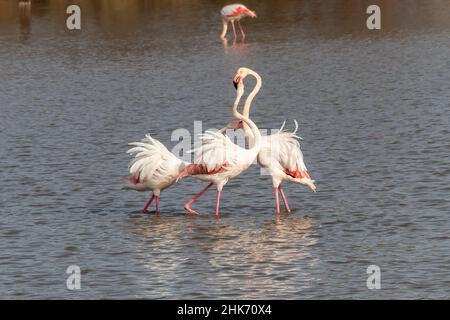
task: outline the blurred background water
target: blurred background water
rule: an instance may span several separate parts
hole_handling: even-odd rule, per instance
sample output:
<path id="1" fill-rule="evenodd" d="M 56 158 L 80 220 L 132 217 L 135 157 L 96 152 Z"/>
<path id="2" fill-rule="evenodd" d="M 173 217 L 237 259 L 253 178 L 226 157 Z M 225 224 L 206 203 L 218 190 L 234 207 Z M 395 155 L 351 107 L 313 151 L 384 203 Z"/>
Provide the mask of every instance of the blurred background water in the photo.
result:
<path id="1" fill-rule="evenodd" d="M 0 0 L 0 231 L 0 296 L 5 299 L 66 298 L 258 298 L 262 299 L 395 298 L 449 298 L 450 230 L 449 106 L 450 96 L 450 2 L 442 0 L 366 1 L 347 0 L 317 1 L 245 1 L 246 5 L 257 12 L 259 18 L 242 22 L 247 34 L 245 41 L 222 43 L 218 37 L 221 29 L 219 10 L 227 1 L 135 0 L 35 1 L 19 8 L 18 1 Z M 220 128 L 231 119 L 230 107 L 236 93 L 230 80 L 239 66 L 247 66 L 261 74 L 264 84 L 253 105 L 252 118 L 262 128 L 279 128 L 284 119 L 298 119 L 306 164 L 319 189 L 315 194 L 300 185 L 284 185 L 293 212 L 276 218 L 270 177 L 260 175 L 256 165 L 224 187 L 219 223 L 213 217 L 215 192 L 210 191 L 193 206 L 203 216 L 187 218 L 181 205 L 205 185 L 187 178 L 161 195 L 161 216 L 140 213 L 149 195 L 121 190 L 121 179 L 127 172 L 127 142 L 140 140 L 148 131 L 170 148 L 179 141 L 171 141 L 171 132 L 182 127 L 193 133 L 194 121 L 203 121 L 203 129 Z M 68 4 L 79 4 L 82 12 L 82 31 L 67 31 L 65 10 Z M 366 7 L 378 3 L 382 12 L 382 31 L 369 31 L 366 27 Z M 67 290 L 65 269 L 74 263 L 82 269 L 81 291 Z M 366 268 L 373 263 L 381 268 L 381 290 L 366 289 Z"/>

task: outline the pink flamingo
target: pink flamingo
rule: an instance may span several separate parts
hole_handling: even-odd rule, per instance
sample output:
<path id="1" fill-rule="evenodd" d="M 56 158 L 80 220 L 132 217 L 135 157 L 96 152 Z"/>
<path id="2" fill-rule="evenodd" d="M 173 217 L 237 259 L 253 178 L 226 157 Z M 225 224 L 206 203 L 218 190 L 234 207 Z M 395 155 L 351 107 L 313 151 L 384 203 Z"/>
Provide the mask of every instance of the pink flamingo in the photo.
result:
<path id="1" fill-rule="evenodd" d="M 276 213 L 280 214 L 280 205 L 279 203 L 278 190 L 280 193 L 287 212 L 291 211 L 281 185 L 282 181 L 286 181 L 309 186 L 315 193 L 316 189 L 314 182 L 310 177 L 303 159 L 303 154 L 300 148 L 299 137 L 295 135 L 298 128 L 297 121 L 294 120 L 296 128 L 293 132 L 289 132 L 283 131 L 285 122 L 277 133 L 269 136 L 262 136 L 260 140 L 261 148 L 258 154 L 257 159 L 259 165 L 267 170 L 271 174 L 274 189 L 276 205 Z M 251 75 L 255 77 L 257 82 L 260 81 L 259 75 L 251 69 L 241 68 L 235 76 L 233 81 L 242 81 L 247 75 Z M 248 118 L 253 98 L 250 94 L 245 103 L 243 111 L 243 115 Z M 245 136 L 248 137 L 250 146 L 254 145 L 254 138 L 252 132 L 244 122 L 243 127 Z"/>
<path id="2" fill-rule="evenodd" d="M 231 179 L 235 177 L 247 169 L 255 160 L 260 148 L 261 135 L 256 124 L 247 117 L 242 116 L 237 110 L 240 99 L 244 91 L 243 81 L 239 81 L 235 84 L 238 94 L 233 106 L 233 116 L 237 119 L 248 125 L 254 138 L 253 146 L 249 149 L 242 148 L 233 143 L 229 138 L 220 133 L 208 131 L 201 136 L 202 146 L 196 149 L 196 156 L 193 164 L 187 166 L 179 176 L 179 178 L 187 176 L 194 176 L 199 179 L 210 183 L 204 189 L 184 204 L 185 210 L 190 214 L 199 214 L 189 207 L 208 190 L 212 185 L 216 185 L 217 193 L 215 212 L 217 218 L 219 215 L 219 209 L 221 192 L 224 185 Z M 259 81 L 253 90 L 250 95 L 254 97 L 258 92 L 261 86 L 261 81 Z"/>
<path id="3" fill-rule="evenodd" d="M 228 23 L 231 22 L 233 30 L 233 34 L 235 39 L 237 38 L 234 21 L 237 21 L 241 32 L 242 38 L 245 38 L 245 34 L 241 25 L 240 20 L 247 16 L 254 18 L 256 17 L 255 11 L 251 11 L 245 6 L 241 4 L 232 4 L 224 7 L 221 10 L 222 21 L 223 27 L 221 35 L 221 39 L 225 39 L 228 27 Z"/>

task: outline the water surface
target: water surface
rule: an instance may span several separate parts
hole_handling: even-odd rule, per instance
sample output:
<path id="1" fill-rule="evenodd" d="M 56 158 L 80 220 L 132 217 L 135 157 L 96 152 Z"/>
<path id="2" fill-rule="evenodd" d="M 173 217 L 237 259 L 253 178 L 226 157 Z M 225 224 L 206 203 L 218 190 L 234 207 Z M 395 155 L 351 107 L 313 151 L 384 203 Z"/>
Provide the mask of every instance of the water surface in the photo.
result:
<path id="1" fill-rule="evenodd" d="M 285 299 L 374 298 L 449 298 L 450 205 L 449 128 L 450 75 L 449 71 L 450 1 L 376 1 L 382 9 L 382 31 L 368 31 L 365 27 L 365 1 L 247 1 L 248 6 L 258 12 L 258 19 L 243 21 L 248 35 L 245 41 L 222 43 L 218 38 L 221 26 L 218 11 L 225 1 L 76 1 L 82 8 L 82 31 L 69 32 L 65 27 L 65 3 L 60 1 L 33 1 L 31 7 L 19 9 L 16 1 L 0 1 L 0 200 L 0 296 L 7 299 L 64 298 L 233 298 Z M 278 128 L 285 119 L 298 119 L 306 163 L 319 188 L 316 194 L 299 185 L 284 185 L 293 212 L 276 218 L 270 177 L 260 175 L 257 165 L 226 185 L 222 197 L 220 222 L 213 218 L 215 193 L 211 191 L 193 207 L 205 215 L 187 218 L 181 205 L 205 185 L 189 178 L 161 194 L 161 216 L 140 213 L 149 195 L 120 189 L 130 158 L 125 154 L 128 142 L 140 140 L 148 131 L 170 148 L 178 142 L 170 139 L 174 129 L 194 130 L 194 121 L 202 120 L 204 129 L 221 127 L 231 119 L 230 108 L 235 92 L 230 80 L 239 66 L 248 66 L 261 74 L 265 85 L 253 103 L 252 118 L 262 128 Z M 81 291 L 67 290 L 65 269 L 74 263 L 82 269 Z M 382 290 L 368 290 L 366 268 L 373 263 L 382 268 Z"/>

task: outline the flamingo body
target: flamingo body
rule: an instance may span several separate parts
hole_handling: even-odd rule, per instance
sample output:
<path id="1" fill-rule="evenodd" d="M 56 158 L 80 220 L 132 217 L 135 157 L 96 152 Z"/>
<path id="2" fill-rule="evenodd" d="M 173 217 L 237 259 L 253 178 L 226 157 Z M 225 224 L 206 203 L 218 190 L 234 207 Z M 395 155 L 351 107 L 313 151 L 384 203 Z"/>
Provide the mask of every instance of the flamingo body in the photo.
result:
<path id="1" fill-rule="evenodd" d="M 262 136 L 261 141 L 261 149 L 257 157 L 258 164 L 265 169 L 271 174 L 274 187 L 279 187 L 282 181 L 288 181 L 308 185 L 312 190 L 316 189 L 313 181 L 310 177 L 303 159 L 303 154 L 300 148 L 299 138 L 296 134 L 297 129 L 292 132 L 283 131 L 284 123 L 283 127 L 275 134 L 268 136 Z"/>
<path id="2" fill-rule="evenodd" d="M 239 26 L 241 32 L 242 38 L 245 38 L 245 34 L 241 25 L 240 20 L 248 16 L 249 17 L 256 18 L 256 13 L 248 8 L 244 5 L 240 4 L 231 4 L 222 8 L 220 13 L 221 13 L 223 27 L 220 38 L 225 39 L 226 33 L 227 33 L 228 23 L 232 24 L 234 38 L 236 39 L 237 36 L 234 23 L 237 22 Z"/>
<path id="3" fill-rule="evenodd" d="M 180 172 L 189 164 L 173 155 L 162 143 L 147 134 L 140 142 L 133 142 L 128 144 L 134 147 L 127 151 L 128 154 L 134 155 L 134 159 L 129 163 L 129 174 L 126 178 L 124 188 L 136 190 L 141 192 L 152 191 L 153 195 L 143 210 L 146 211 L 152 200 L 156 197 L 157 206 L 156 211 L 159 212 L 158 199 L 161 191 L 169 187 L 175 183 Z"/>
<path id="4" fill-rule="evenodd" d="M 194 176 L 201 180 L 209 182 L 208 186 L 186 203 L 184 207 L 189 214 L 199 214 L 191 209 L 190 205 L 200 197 L 214 184 L 217 189 L 217 196 L 215 213 L 218 218 L 220 197 L 223 186 L 231 179 L 235 177 L 247 169 L 255 160 L 260 148 L 260 140 L 261 136 L 258 127 L 248 118 L 243 116 L 237 111 L 237 107 L 242 96 L 244 86 L 242 81 L 236 84 L 237 92 L 237 96 L 233 106 L 233 116 L 240 121 L 246 123 L 255 138 L 253 147 L 249 149 L 242 148 L 235 144 L 226 136 L 220 132 L 206 131 L 200 138 L 202 143 L 200 147 L 194 150 L 195 152 L 194 163 L 190 165 L 180 174 L 180 178 L 186 176 Z M 256 95 L 262 85 L 260 80 L 253 90 L 251 95 Z M 234 124 L 241 127 L 241 123 L 235 121 Z"/>
<path id="5" fill-rule="evenodd" d="M 248 9 L 245 5 L 239 4 L 233 4 L 225 6 L 221 10 L 221 14 L 222 18 L 227 20 L 230 21 L 234 20 L 235 21 L 239 20 L 247 16 L 251 16 L 252 15 L 252 11 Z"/>

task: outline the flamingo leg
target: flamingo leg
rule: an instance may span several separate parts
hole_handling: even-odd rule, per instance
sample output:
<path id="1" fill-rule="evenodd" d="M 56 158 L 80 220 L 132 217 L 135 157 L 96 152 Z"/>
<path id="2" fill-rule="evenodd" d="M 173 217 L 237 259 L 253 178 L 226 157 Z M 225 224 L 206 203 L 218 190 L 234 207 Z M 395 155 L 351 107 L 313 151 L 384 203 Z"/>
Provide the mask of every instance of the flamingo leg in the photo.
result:
<path id="1" fill-rule="evenodd" d="M 221 39 L 225 39 L 225 38 L 227 31 L 228 25 L 228 21 L 227 21 L 224 19 L 222 19 L 223 28 L 222 31 L 220 38 L 221 36 Z"/>
<path id="2" fill-rule="evenodd" d="M 220 203 L 221 191 L 219 190 L 217 190 L 216 206 L 215 210 L 215 214 L 218 219 L 219 216 L 219 209 Z"/>
<path id="3" fill-rule="evenodd" d="M 192 198 L 184 205 L 184 209 L 190 214 L 195 215 L 197 215 L 200 214 L 190 208 L 191 203 L 192 204 L 206 192 L 213 184 L 214 183 L 210 183 L 200 192 Z"/>
<path id="4" fill-rule="evenodd" d="M 233 30 L 233 35 L 235 40 L 237 37 L 236 31 L 235 27 L 234 20 L 231 21 L 231 22 Z"/>
<path id="5" fill-rule="evenodd" d="M 284 205 L 287 212 L 290 212 L 291 211 L 289 206 L 285 195 L 281 184 L 280 183 L 279 190 L 281 194 Z"/>
<path id="6" fill-rule="evenodd" d="M 276 207 L 276 213 L 277 215 L 280 214 L 280 207 L 279 198 L 278 191 L 278 187 L 275 187 L 274 190 L 275 195 Z"/>
<path id="7" fill-rule="evenodd" d="M 245 33 L 244 32 L 240 21 L 238 21 L 238 24 L 241 32 L 242 38 L 243 40 L 245 37 Z"/>
<path id="8" fill-rule="evenodd" d="M 147 210 L 150 205 L 152 202 L 155 196 L 154 194 L 153 194 L 145 206 L 143 210 L 143 213 L 147 213 Z"/>
<path id="9" fill-rule="evenodd" d="M 156 209 L 156 213 L 158 214 L 160 213 L 159 206 L 159 196 L 155 196 Z"/>

